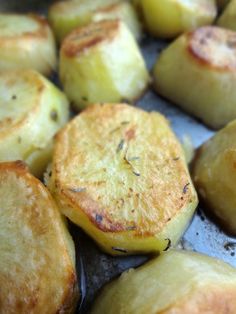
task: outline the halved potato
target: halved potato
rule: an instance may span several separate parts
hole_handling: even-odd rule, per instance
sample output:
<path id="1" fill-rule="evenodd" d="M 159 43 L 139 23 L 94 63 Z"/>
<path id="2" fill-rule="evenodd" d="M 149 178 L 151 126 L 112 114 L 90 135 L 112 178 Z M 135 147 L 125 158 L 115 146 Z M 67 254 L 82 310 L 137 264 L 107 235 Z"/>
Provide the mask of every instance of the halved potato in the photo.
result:
<path id="1" fill-rule="evenodd" d="M 236 31 L 236 2 L 235 0 L 231 0 L 229 4 L 227 6 L 218 20 L 217 23 L 219 26 Z"/>
<path id="2" fill-rule="evenodd" d="M 0 161 L 24 160 L 29 166 L 31 171 L 37 176 L 41 176 L 51 157 L 52 151 L 53 137 L 58 130 L 68 121 L 69 113 L 68 101 L 62 92 L 58 90 L 55 86 L 38 73 L 32 70 L 18 70 L 16 71 L 8 71 L 0 73 Z"/>
<path id="3" fill-rule="evenodd" d="M 12 69 L 34 69 L 45 75 L 49 75 L 56 67 L 56 51 L 54 37 L 45 19 L 41 16 L 33 15 L 10 14 L 0 13 L 0 71 Z"/>
<path id="4" fill-rule="evenodd" d="M 235 314 L 236 310 L 236 270 L 232 267 L 222 261 L 198 253 L 183 251 L 171 250 L 168 252 L 164 253 L 136 270 L 130 270 L 122 274 L 120 278 L 107 285 L 95 302 L 91 314 L 109 314 L 114 312 L 110 310 L 115 308 L 114 313 L 119 314 L 127 313 L 132 314 L 213 314 Z"/>
<path id="5" fill-rule="evenodd" d="M 154 67 L 154 85 L 157 92 L 177 104 L 182 108 L 199 118 L 208 125 L 213 128 L 219 128 L 236 118 L 236 91 L 235 87 L 236 81 L 236 33 L 216 27 L 209 26 L 200 28 L 194 32 L 183 35 L 163 51 L 160 57 L 157 61 Z"/>
<path id="6" fill-rule="evenodd" d="M 212 24 L 216 16 L 217 12 L 216 6 L 214 0 L 167 0 L 133 0 L 134 4 L 138 11 L 141 15 L 144 20 L 147 30 L 153 35 L 158 37 L 167 38 L 172 38 L 177 36 L 184 32 L 195 29 L 200 26 L 205 25 Z"/>
<path id="7" fill-rule="evenodd" d="M 164 117 L 157 113 L 148 113 L 124 104 L 111 104 L 91 106 L 70 122 L 57 134 L 52 167 L 52 172 L 49 187 L 55 198 L 63 214 L 85 230 L 99 245 L 103 250 L 113 255 L 122 254 L 129 254 L 161 251 L 176 243 L 186 228 L 197 204 L 197 197 L 189 176 L 182 150 Z"/>
<path id="8" fill-rule="evenodd" d="M 78 28 L 73 31 L 67 36 L 62 45 L 60 53 L 60 78 L 65 91 L 68 97 L 72 102 L 75 108 L 81 109 L 92 103 L 101 102 L 118 102 L 124 99 L 130 102 L 132 102 L 139 98 L 146 88 L 149 82 L 149 75 L 145 63 L 134 38 L 129 30 L 124 23 L 119 20 L 110 20 L 90 24 L 86 27 Z"/>
<path id="9" fill-rule="evenodd" d="M 141 35 L 141 27 L 138 18 L 134 9 L 130 3 L 126 1 L 116 0 L 71 0 L 69 1 L 62 1 L 55 3 L 50 7 L 49 12 L 49 20 L 59 42 L 61 42 L 67 34 L 71 32 L 74 28 L 87 25 L 92 22 L 111 19 L 120 19 L 127 24 L 136 39 L 140 39 Z"/>
<path id="10" fill-rule="evenodd" d="M 74 245 L 68 231 L 55 203 L 47 190 L 42 183 L 32 176 L 27 170 L 26 166 L 21 162 L 14 162 L 10 163 L 0 163 L 0 280 L 1 291 L 0 296 L 0 312 L 5 314 L 26 313 L 45 313 L 49 314 L 62 313 L 73 313 L 79 296 L 75 267 L 75 256 Z"/>
<path id="11" fill-rule="evenodd" d="M 200 196 L 212 212 L 219 218 L 226 230 L 235 235 L 236 235 L 236 197 L 235 193 L 236 175 L 235 171 L 236 165 L 236 145 L 235 141 L 236 135 L 236 120 L 229 124 L 198 149 L 193 165 L 193 178 Z"/>

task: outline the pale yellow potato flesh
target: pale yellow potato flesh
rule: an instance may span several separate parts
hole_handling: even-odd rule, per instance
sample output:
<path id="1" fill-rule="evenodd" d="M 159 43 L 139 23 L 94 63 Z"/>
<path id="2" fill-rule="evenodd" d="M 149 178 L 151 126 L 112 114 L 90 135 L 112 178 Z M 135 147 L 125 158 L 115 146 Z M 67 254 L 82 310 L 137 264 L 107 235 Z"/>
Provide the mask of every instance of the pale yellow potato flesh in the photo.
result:
<path id="1" fill-rule="evenodd" d="M 32 173 L 40 177 L 43 173 L 52 155 L 53 137 L 60 128 L 68 121 L 69 115 L 69 108 L 68 101 L 62 92 L 40 74 L 32 70 L 13 70 L 0 73 L 0 161 L 6 161 L 23 160 L 28 164 Z"/>
<path id="2" fill-rule="evenodd" d="M 90 107 L 65 126 L 57 135 L 51 171 L 51 177 L 48 184 L 51 191 L 64 215 L 81 227 L 92 237 L 103 250 L 112 255 L 157 252 L 164 250 L 171 244 L 175 245 L 185 230 L 198 203 L 197 196 L 189 175 L 182 149 L 176 138 L 172 132 L 166 119 L 158 113 L 148 113 L 124 104 L 108 104 L 102 105 L 98 104 Z"/>
<path id="3" fill-rule="evenodd" d="M 213 137 L 200 147 L 196 154 L 193 166 L 193 178 L 200 196 L 205 203 L 214 215 L 218 217 L 219 220 L 226 230 L 235 235 L 236 235 L 236 197 L 235 192 L 236 176 L 235 172 L 236 164 L 236 146 L 235 142 L 236 132 L 236 121 L 233 121 L 220 131 Z"/>
<path id="4" fill-rule="evenodd" d="M 222 127 L 232 120 L 236 118 L 236 91 L 235 87 L 236 81 L 236 33 L 231 31 L 211 26 L 207 26 L 181 36 L 162 52 L 154 67 L 154 86 L 156 91 L 188 112 L 201 119 L 204 123 L 213 128 L 217 129 Z"/>
<path id="5" fill-rule="evenodd" d="M 121 19 L 129 28 L 138 41 L 141 37 L 142 32 L 141 30 L 141 26 L 137 16 L 136 12 L 132 6 L 128 1 L 114 0 L 71 0 L 67 1 L 63 1 L 57 2 L 52 5 L 49 10 L 49 21 L 55 33 L 57 39 L 60 44 L 67 34 L 77 27 L 85 26 L 92 22 L 95 22 L 103 20 L 116 19 Z"/>
<path id="6" fill-rule="evenodd" d="M 143 58 L 135 40 L 131 33 L 124 23 L 119 20 L 111 20 L 93 23 L 85 27 L 76 29 L 69 34 L 63 42 L 60 52 L 60 69 L 59 67 L 60 78 L 65 92 L 75 108 L 78 110 L 82 109 L 93 103 L 102 102 L 110 102 L 114 103 L 124 101 L 133 102 L 143 94 L 149 83 L 150 78 Z"/>
<path id="7" fill-rule="evenodd" d="M 217 22 L 218 26 L 236 31 L 236 2 L 235 0 L 231 0 L 230 2 L 225 9 L 220 17 Z"/>
<path id="8" fill-rule="evenodd" d="M 56 50 L 54 37 L 50 28 L 46 20 L 41 16 L 29 14 L 30 15 L 18 14 L 12 14 L 0 13 L 0 71 L 15 69 L 34 69 L 47 76 L 56 69 L 57 60 L 56 55 Z"/>
<path id="9" fill-rule="evenodd" d="M 198 253 L 174 250 L 170 250 L 137 269 L 132 269 L 122 274 L 119 279 L 115 280 L 107 285 L 96 299 L 92 309 L 91 314 L 109 314 L 113 313 L 120 314 L 226 314 L 235 314 L 236 308 L 236 270 L 232 267 L 222 261 Z"/>
<path id="10" fill-rule="evenodd" d="M 75 308 L 79 295 L 75 265 L 75 251 L 73 241 L 66 227 L 64 219 L 62 218 L 56 205 L 50 194 L 43 184 L 29 173 L 23 162 L 16 162 L 0 163 L 0 198 L 1 202 L 0 209 L 0 284 L 1 288 L 0 299 L 0 312 L 6 314 L 16 314 L 32 313 L 37 314 L 74 313 Z"/>
<path id="11" fill-rule="evenodd" d="M 151 34 L 157 37 L 166 38 L 173 38 L 187 31 L 193 30 L 201 26 L 206 25 L 212 24 L 216 16 L 217 12 L 216 5 L 214 0 L 142 0 L 133 0 L 134 5 L 143 19 L 147 29 Z"/>

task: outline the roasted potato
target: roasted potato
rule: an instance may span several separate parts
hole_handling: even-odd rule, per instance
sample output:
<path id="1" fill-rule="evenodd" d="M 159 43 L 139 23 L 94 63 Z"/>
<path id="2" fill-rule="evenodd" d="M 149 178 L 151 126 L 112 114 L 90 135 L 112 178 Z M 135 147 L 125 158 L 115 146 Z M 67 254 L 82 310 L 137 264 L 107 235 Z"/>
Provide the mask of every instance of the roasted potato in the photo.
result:
<path id="1" fill-rule="evenodd" d="M 195 29 L 200 26 L 212 24 L 216 16 L 217 12 L 216 6 L 214 0 L 196 0 L 192 1 L 180 0 L 133 0 L 134 5 L 144 20 L 147 29 L 152 35 L 163 38 L 172 38 L 177 36 L 184 32 Z"/>
<path id="2" fill-rule="evenodd" d="M 154 259 L 136 270 L 130 270 L 121 275 L 121 277 L 106 286 L 98 297 L 92 309 L 91 314 L 109 314 L 113 313 L 120 314 L 199 314 L 236 314 L 236 270 L 232 267 L 222 261 L 198 253 L 183 251 L 171 250 L 168 252 L 162 253 L 159 257 Z"/>
<path id="3" fill-rule="evenodd" d="M 118 20 L 110 20 L 93 23 L 85 27 L 76 29 L 69 34 L 63 42 L 60 53 L 60 78 L 65 91 L 68 97 L 72 102 L 75 108 L 81 109 L 93 103 L 100 102 L 118 102 L 124 99 L 130 102 L 134 101 L 142 95 L 149 82 L 149 75 L 142 56 L 136 43 L 131 33 L 124 23 Z"/>
<path id="4" fill-rule="evenodd" d="M 75 267 L 75 256 L 74 245 L 63 220 L 54 201 L 44 185 L 30 174 L 24 164 L 19 162 L 0 163 L 0 280 L 1 291 L 0 296 L 0 312 L 6 314 L 16 314 L 31 313 L 38 314 L 73 313 L 79 295 Z"/>
<path id="5" fill-rule="evenodd" d="M 127 24 L 133 34 L 138 41 L 141 37 L 141 27 L 138 18 L 134 9 L 130 3 L 126 1 L 116 0 L 69 0 L 54 3 L 49 10 L 49 20 L 52 27 L 56 35 L 58 42 L 62 42 L 65 36 L 72 31 L 76 27 L 88 25 L 89 23 L 103 20 L 114 19 L 120 19 Z"/>
<path id="6" fill-rule="evenodd" d="M 231 1 L 227 6 L 218 20 L 217 23 L 220 27 L 222 27 L 236 31 L 236 2 L 235 0 L 231 0 Z M 235 45 L 236 47 L 236 42 Z"/>
<path id="7" fill-rule="evenodd" d="M 38 71 L 45 75 L 49 75 L 56 67 L 56 51 L 54 37 L 46 21 L 43 17 L 35 15 L 6 14 L 0 13 L 0 71 L 15 69 L 33 69 Z"/>
<path id="8" fill-rule="evenodd" d="M 65 96 L 51 83 L 38 73 L 32 70 L 11 70 L 13 71 L 0 72 L 0 161 L 24 160 L 29 166 L 31 171 L 37 176 L 41 176 L 51 157 L 52 151 L 53 135 L 67 122 L 69 115 L 69 111 L 68 102 Z"/>
<path id="9" fill-rule="evenodd" d="M 218 218 L 226 229 L 232 234 L 236 235 L 236 198 L 234 185 L 236 182 L 235 170 L 236 164 L 236 145 L 235 141 L 236 135 L 236 121 L 233 121 L 217 133 L 214 137 L 209 140 L 198 149 L 193 165 L 193 178 L 200 196 L 207 206 Z"/>
<path id="10" fill-rule="evenodd" d="M 170 244 L 174 245 L 183 233 L 191 218 L 197 203 L 197 197 L 189 176 L 182 150 L 164 117 L 157 113 L 148 113 L 124 104 L 107 104 L 91 106 L 70 122 L 57 134 L 51 172 L 49 187 L 55 198 L 63 214 L 86 231 L 99 245 L 103 250 L 113 255 L 152 252 L 156 252 L 166 249 Z"/>
<path id="11" fill-rule="evenodd" d="M 160 57 L 157 61 L 154 67 L 154 85 L 157 92 L 169 99 L 190 113 L 201 119 L 204 123 L 213 128 L 219 128 L 225 125 L 230 121 L 236 118 L 236 91 L 235 87 L 236 81 L 236 33 L 216 27 L 209 26 L 200 28 L 194 32 L 183 35 L 163 51 Z"/>

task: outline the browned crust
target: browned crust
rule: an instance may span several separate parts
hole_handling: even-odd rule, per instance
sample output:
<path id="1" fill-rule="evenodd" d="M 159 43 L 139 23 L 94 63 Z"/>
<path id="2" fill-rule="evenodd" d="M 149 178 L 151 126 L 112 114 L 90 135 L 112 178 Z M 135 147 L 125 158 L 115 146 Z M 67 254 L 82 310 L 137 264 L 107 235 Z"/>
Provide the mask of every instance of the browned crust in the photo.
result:
<path id="1" fill-rule="evenodd" d="M 37 114 L 40 108 L 40 98 L 43 92 L 45 87 L 42 81 L 36 72 L 35 72 L 31 70 L 16 70 L 14 71 L 6 72 L 6 74 L 0 74 L 0 78 L 2 75 L 7 77 L 7 75 L 11 74 L 11 78 L 9 79 L 7 83 L 10 89 L 12 87 L 11 86 L 15 84 L 15 80 L 18 80 L 18 77 L 21 77 L 22 81 L 24 78 L 25 80 L 31 82 L 29 83 L 37 89 L 37 96 L 35 100 L 35 102 L 31 108 L 30 113 L 24 115 L 18 122 L 11 125 L 11 130 L 17 131 L 23 124 L 28 122 L 29 115 Z M 10 119 L 5 119 L 4 121 L 0 120 L 0 138 L 7 137 L 8 137 L 9 133 L 9 129 L 1 130 L 1 128 L 4 124 L 8 124 L 13 121 Z"/>
<path id="2" fill-rule="evenodd" d="M 85 214 L 95 227 L 104 232 L 132 232 L 133 235 L 139 237 L 151 237 L 157 233 L 156 227 L 148 230 L 144 226 L 144 221 L 137 225 L 133 223 L 114 222 L 112 218 L 109 214 L 106 213 L 108 209 L 104 209 L 98 201 L 93 199 L 91 195 L 85 190 L 77 192 L 78 187 L 64 187 L 63 182 L 60 182 L 58 176 L 60 176 L 60 165 L 56 161 L 54 164 L 54 174 L 55 172 L 54 183 L 56 193 L 62 197 L 62 203 L 65 204 L 71 208 L 75 208 Z M 186 180 L 182 180 L 182 191 L 175 198 L 175 205 L 176 209 L 174 213 L 172 211 L 171 217 L 167 216 L 158 224 L 158 232 L 172 220 L 177 216 L 179 212 L 193 197 L 191 189 L 187 189 L 191 181 L 187 181 L 187 177 L 185 177 Z M 131 141 L 135 138 L 136 130 L 134 126 L 127 128 L 125 135 L 128 141 Z M 56 143 L 63 143 L 63 135 L 69 125 L 57 133 L 56 138 Z M 136 194 L 133 190 L 129 190 L 127 195 L 124 196 L 125 199 L 132 196 L 137 198 L 144 197 L 145 194 L 140 193 Z M 91 105 L 83 111 L 81 115 L 88 114 L 94 110 L 98 105 Z M 111 111 L 114 110 L 123 110 L 124 104 L 116 104 Z M 104 113 L 104 118 L 109 118 L 113 113 L 109 111 Z M 175 167 L 178 167 L 178 161 L 175 161 Z M 77 117 L 74 118 L 74 122 L 77 118 Z M 112 212 L 111 209 L 107 212 Z M 141 111 L 141 109 L 135 109 Z M 124 198 L 122 202 L 125 202 Z M 117 205 L 119 209 L 119 204 L 117 204 Z M 170 191 L 168 195 L 170 196 Z M 103 104 L 99 105 L 103 106 Z"/>
<path id="3" fill-rule="evenodd" d="M 61 49 L 62 53 L 69 58 L 72 58 L 80 54 L 81 54 L 87 50 L 97 46 L 103 42 L 107 42 L 111 41 L 115 38 L 119 31 L 121 21 L 117 20 L 108 20 L 89 24 L 88 26 L 82 27 L 77 28 L 68 35 L 63 42 Z"/>
<path id="4" fill-rule="evenodd" d="M 204 66 L 217 70 L 224 71 L 229 71 L 236 72 L 236 33 L 231 31 L 227 30 L 214 26 L 199 27 L 196 31 L 187 34 L 188 45 L 187 46 L 187 50 L 192 57 L 199 63 Z M 215 45 L 221 49 L 220 45 L 221 46 L 225 46 L 230 52 L 230 54 L 226 52 L 221 54 L 221 58 L 215 59 L 215 54 L 217 53 Z"/>

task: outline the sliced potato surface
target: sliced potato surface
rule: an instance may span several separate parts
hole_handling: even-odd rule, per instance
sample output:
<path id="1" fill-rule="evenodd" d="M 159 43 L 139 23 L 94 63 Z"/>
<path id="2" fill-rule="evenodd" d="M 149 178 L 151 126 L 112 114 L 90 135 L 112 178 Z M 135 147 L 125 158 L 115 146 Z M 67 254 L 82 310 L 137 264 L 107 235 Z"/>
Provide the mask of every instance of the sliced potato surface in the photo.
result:
<path id="1" fill-rule="evenodd" d="M 158 113 L 148 113 L 124 104 L 109 105 L 111 104 L 91 106 L 68 124 L 57 134 L 52 167 L 52 173 L 49 186 L 63 214 L 85 230 L 99 245 L 102 249 L 111 254 L 129 254 L 159 251 L 166 249 L 170 244 L 174 245 L 181 236 L 190 220 L 197 204 L 197 197 L 189 176 L 182 150 L 164 117 Z"/>
<path id="2" fill-rule="evenodd" d="M 234 32 L 216 27 L 209 26 L 200 28 L 194 32 L 183 35 L 163 51 L 154 68 L 154 85 L 157 92 L 177 104 L 182 108 L 199 118 L 208 125 L 213 128 L 219 128 L 225 125 L 230 121 L 236 118 L 236 91 L 235 87 L 236 81 L 236 33 Z"/>
<path id="3" fill-rule="evenodd" d="M 16 71 L 8 71 L 0 73 L 0 161 L 5 161 L 24 160 L 29 166 L 31 171 L 37 176 L 41 176 L 45 168 L 51 157 L 52 151 L 53 137 L 58 130 L 68 121 L 69 111 L 68 101 L 64 95 L 54 85 L 44 78 L 38 73 L 32 70 L 18 70 Z"/>
<path id="4" fill-rule="evenodd" d="M 236 132 L 236 121 L 233 121 L 204 144 L 198 149 L 193 165 L 193 177 L 198 191 L 202 199 L 211 211 L 217 216 L 224 227 L 232 234 L 236 235 L 236 198 L 235 191 L 236 177 L 235 173 L 236 161 L 236 146 L 235 142 Z"/>
<path id="5" fill-rule="evenodd" d="M 46 21 L 43 17 L 35 15 L 30 15 L 10 14 L 0 13 L 0 71 L 12 69 L 33 69 L 38 71 L 45 75 L 49 75 L 56 67 L 56 51 L 54 37 Z"/>
<path id="6" fill-rule="evenodd" d="M 214 0 L 142 0 L 133 0 L 135 6 L 143 18 L 146 25 L 147 30 L 153 35 L 158 37 L 167 38 L 172 38 L 177 36 L 184 32 L 189 31 L 195 29 L 200 26 L 212 24 L 217 14 L 216 5 Z"/>
<path id="7" fill-rule="evenodd" d="M 227 6 L 218 20 L 217 23 L 220 27 L 222 27 L 236 31 L 236 2 L 235 0 L 231 0 L 229 4 Z"/>
<path id="8" fill-rule="evenodd" d="M 0 312 L 6 314 L 16 314 L 31 313 L 38 314 L 45 313 L 49 314 L 62 313 L 73 313 L 79 295 L 75 267 L 75 258 L 74 245 L 68 231 L 55 203 L 47 190 L 42 183 L 32 176 L 27 170 L 26 166 L 21 162 L 14 162 L 10 163 L 0 163 L 0 284 L 1 288 L 0 299 Z"/>
<path id="9" fill-rule="evenodd" d="M 135 314 L 208 314 L 234 314 L 236 309 L 236 270 L 232 267 L 223 262 L 207 256 L 196 253 L 184 251 L 172 250 L 163 254 L 143 266 L 135 270 L 130 270 L 122 274 L 120 278 L 107 285 L 102 291 L 95 302 L 91 314 L 109 314 L 114 312 L 118 314 L 124 313 Z"/>
<path id="10" fill-rule="evenodd" d="M 49 10 L 49 20 L 59 42 L 61 42 L 67 34 L 71 32 L 74 28 L 87 25 L 92 22 L 111 19 L 121 19 L 130 29 L 136 39 L 140 39 L 141 35 L 141 27 L 138 18 L 134 9 L 128 1 L 114 0 L 71 0 L 69 1 L 62 1 L 54 3 Z"/>
<path id="11" fill-rule="evenodd" d="M 111 20 L 93 23 L 85 27 L 75 29 L 66 37 L 61 48 L 60 55 L 60 78 L 66 94 L 73 104 L 75 108 L 81 109 L 93 103 L 102 102 L 119 102 L 125 99 L 130 102 L 133 102 L 142 95 L 149 82 L 149 75 L 142 56 L 136 42 L 131 33 L 124 23 L 119 20 Z"/>

